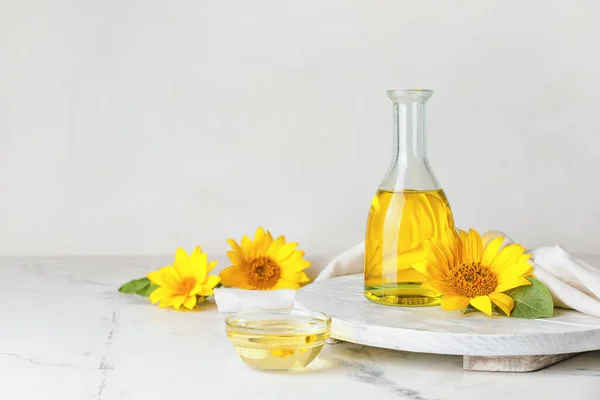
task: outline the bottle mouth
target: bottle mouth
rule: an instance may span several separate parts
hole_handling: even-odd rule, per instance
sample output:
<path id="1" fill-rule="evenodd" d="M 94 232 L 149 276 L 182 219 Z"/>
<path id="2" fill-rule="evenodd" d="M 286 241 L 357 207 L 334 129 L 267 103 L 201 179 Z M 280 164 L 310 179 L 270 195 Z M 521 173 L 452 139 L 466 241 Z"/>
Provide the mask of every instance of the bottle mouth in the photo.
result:
<path id="1" fill-rule="evenodd" d="M 425 89 L 398 89 L 394 90 L 387 90 L 387 94 L 390 99 L 395 103 L 406 101 L 412 101 L 410 102 L 419 101 L 424 102 L 431 98 L 433 94 L 433 90 Z"/>

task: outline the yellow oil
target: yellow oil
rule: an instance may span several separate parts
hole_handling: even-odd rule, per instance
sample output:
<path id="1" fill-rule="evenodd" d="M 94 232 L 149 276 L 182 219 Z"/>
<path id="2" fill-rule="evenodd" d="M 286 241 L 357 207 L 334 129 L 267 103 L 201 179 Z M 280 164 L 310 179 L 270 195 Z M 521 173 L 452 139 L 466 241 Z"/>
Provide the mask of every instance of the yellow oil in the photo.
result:
<path id="1" fill-rule="evenodd" d="M 403 306 L 425 306 L 438 305 L 440 301 L 439 295 L 433 291 L 420 287 L 424 279 L 422 273 L 426 265 L 426 259 L 423 243 L 426 239 L 435 238 L 442 239 L 450 229 L 454 229 L 454 221 L 451 209 L 442 189 L 427 191 L 408 190 L 402 191 L 378 191 L 372 202 L 367 225 L 365 263 L 365 283 L 364 294 L 370 300 L 381 304 Z"/>
<path id="2" fill-rule="evenodd" d="M 314 361 L 322 349 L 325 341 L 329 336 L 329 329 L 318 332 L 301 332 L 306 330 L 306 322 L 289 320 L 263 321 L 248 321 L 243 328 L 252 328 L 254 324 L 258 330 L 278 332 L 298 332 L 284 334 L 280 333 L 266 334 L 249 333 L 247 329 L 237 331 L 235 328 L 228 328 L 227 335 L 233 344 L 238 355 L 252 368 L 264 371 L 290 371 L 304 368 Z"/>

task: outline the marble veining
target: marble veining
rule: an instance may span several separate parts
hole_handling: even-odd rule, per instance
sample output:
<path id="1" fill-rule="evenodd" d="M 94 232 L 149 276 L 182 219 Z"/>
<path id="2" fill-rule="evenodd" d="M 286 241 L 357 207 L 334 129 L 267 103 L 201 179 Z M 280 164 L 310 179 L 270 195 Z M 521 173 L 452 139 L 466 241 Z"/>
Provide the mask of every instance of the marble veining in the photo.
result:
<path id="1" fill-rule="evenodd" d="M 483 398 L 491 400 L 543 398 L 547 400 L 560 399 L 597 400 L 600 392 L 600 352 L 589 352 L 539 372 L 525 374 L 483 373 L 462 370 L 462 357 L 388 350 L 336 341 L 327 345 L 318 360 L 305 371 L 292 374 L 267 374 L 251 370 L 238 358 L 225 335 L 223 321 L 225 317 L 210 302 L 197 312 L 178 312 L 159 309 L 141 297 L 121 294 L 115 290 L 125 281 L 137 277 L 168 262 L 168 257 L 74 257 L 26 258 L 0 257 L 0 273 L 5 303 L 0 313 L 2 324 L 0 331 L 0 399 L 82 400 L 142 400 L 184 398 L 220 399 L 224 398 L 305 400 L 310 399 L 338 399 L 473 400 Z"/>
<path id="2" fill-rule="evenodd" d="M 78 368 L 80 367 L 70 364 L 46 363 L 40 362 L 33 359 L 29 357 L 17 354 L 11 353 L 0 353 L 0 356 L 16 357 L 17 359 L 25 361 L 35 365 L 43 366 L 60 367 L 74 368 Z"/>
<path id="3" fill-rule="evenodd" d="M 109 370 L 113 369 L 107 362 L 107 353 L 112 343 L 113 338 L 117 323 L 117 312 L 113 311 L 111 319 L 111 324 L 107 336 L 105 343 L 106 351 L 101 360 L 98 368 L 102 373 L 102 380 L 98 388 L 97 399 L 100 400 L 102 399 L 102 395 L 106 387 L 106 383 Z"/>
<path id="4" fill-rule="evenodd" d="M 346 352 L 350 355 L 349 359 L 333 358 L 336 362 L 343 366 L 346 374 L 353 379 L 365 383 L 378 386 L 383 388 L 387 391 L 400 397 L 411 400 L 434 400 L 422 397 L 418 391 L 405 387 L 401 387 L 392 379 L 386 376 L 385 370 L 376 364 L 372 356 L 366 348 L 354 345 L 347 348 Z"/>

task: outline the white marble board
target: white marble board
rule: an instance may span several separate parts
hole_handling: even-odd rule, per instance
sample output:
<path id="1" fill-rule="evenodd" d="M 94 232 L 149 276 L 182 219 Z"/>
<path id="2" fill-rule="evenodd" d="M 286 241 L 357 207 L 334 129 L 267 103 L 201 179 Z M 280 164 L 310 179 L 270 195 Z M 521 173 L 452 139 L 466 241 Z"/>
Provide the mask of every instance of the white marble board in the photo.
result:
<path id="1" fill-rule="evenodd" d="M 458 312 L 445 311 L 438 307 L 411 308 L 379 305 L 371 302 L 363 296 L 363 275 L 351 275 L 313 283 L 299 290 L 295 299 L 296 306 L 326 313 L 332 317 L 332 337 L 340 340 L 383 348 L 413 352 L 471 356 L 483 356 L 493 359 L 505 356 L 565 355 L 600 349 L 600 319 L 569 310 L 556 309 L 553 318 L 532 320 L 497 316 L 491 318 L 479 313 L 462 314 Z M 548 358 L 557 363 L 558 358 Z"/>

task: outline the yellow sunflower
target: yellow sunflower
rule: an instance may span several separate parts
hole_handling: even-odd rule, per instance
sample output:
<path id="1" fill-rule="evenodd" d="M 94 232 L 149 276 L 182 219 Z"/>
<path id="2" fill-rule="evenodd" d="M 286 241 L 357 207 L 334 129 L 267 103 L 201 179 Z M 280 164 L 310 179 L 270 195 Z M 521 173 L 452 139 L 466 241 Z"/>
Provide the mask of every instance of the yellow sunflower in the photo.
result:
<path id="1" fill-rule="evenodd" d="M 435 238 L 425 242 L 428 261 L 426 269 L 428 281 L 425 285 L 434 289 L 443 295 L 441 307 L 447 310 L 465 309 L 469 304 L 488 315 L 492 315 L 492 302 L 497 306 L 508 316 L 514 307 L 513 299 L 503 292 L 517 287 L 531 284 L 526 278 L 532 275 L 532 266 L 527 262 L 532 255 L 524 254 L 525 248 L 518 244 L 512 244 L 500 250 L 505 237 L 497 237 L 489 242 L 484 248 L 482 238 L 478 232 L 472 229 L 467 233 L 461 230 L 457 234 L 454 230 L 443 242 Z"/>
<path id="2" fill-rule="evenodd" d="M 270 290 L 279 289 L 298 289 L 302 283 L 308 282 L 309 278 L 303 271 L 311 265 L 308 261 L 304 260 L 304 252 L 295 248 L 299 245 L 292 242 L 286 243 L 284 235 L 273 239 L 272 234 L 259 226 L 252 241 L 248 236 L 243 236 L 240 246 L 234 239 L 227 240 L 232 249 L 226 253 L 233 264 L 221 271 L 220 276 L 224 286 L 248 289 Z"/>
<path id="3" fill-rule="evenodd" d="M 150 298 L 153 304 L 160 302 L 160 308 L 171 307 L 178 309 L 183 305 L 186 309 L 192 309 L 207 296 L 213 295 L 213 289 L 220 281 L 219 276 L 206 276 L 216 265 L 217 261 L 207 263 L 207 255 L 203 253 L 201 247 L 197 246 L 190 257 L 184 249 L 177 249 L 175 259 L 172 265 L 166 266 L 156 271 L 149 273 L 147 276 L 152 283 L 161 286 L 150 294 Z"/>

